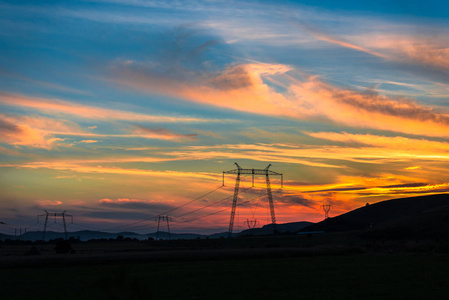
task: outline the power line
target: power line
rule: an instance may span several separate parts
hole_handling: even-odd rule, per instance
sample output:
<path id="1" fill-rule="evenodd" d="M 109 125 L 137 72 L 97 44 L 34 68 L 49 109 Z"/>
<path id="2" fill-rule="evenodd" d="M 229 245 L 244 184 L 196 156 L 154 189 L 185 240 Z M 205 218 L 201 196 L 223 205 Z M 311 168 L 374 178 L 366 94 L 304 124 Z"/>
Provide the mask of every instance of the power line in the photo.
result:
<path id="1" fill-rule="evenodd" d="M 172 209 L 164 213 L 165 215 L 173 211 L 183 207 L 196 201 L 216 191 L 219 189 L 223 188 L 223 186 L 219 186 L 219 187 L 201 196 L 196 198 L 191 201 L 188 202 L 182 205 Z"/>
<path id="2" fill-rule="evenodd" d="M 233 196 L 229 196 L 220 200 L 207 205 L 202 207 L 189 212 L 183 214 L 176 217 L 179 218 L 189 214 L 194 213 L 198 211 L 202 210 L 206 208 L 222 202 L 231 198 Z M 245 189 L 248 190 L 252 188 L 252 187 Z"/>
<path id="3" fill-rule="evenodd" d="M 216 212 L 211 213 L 198 217 L 189 220 L 183 221 L 181 221 L 181 223 L 185 223 L 190 222 L 206 217 L 220 213 L 232 209 L 228 207 L 226 208 Z M 243 202 L 237 205 L 237 206 L 241 206 L 249 202 L 250 200 Z"/>
<path id="4" fill-rule="evenodd" d="M 231 209 L 229 207 L 214 213 L 208 214 L 192 219 L 188 221 L 179 221 L 182 222 L 190 222 L 190 221 L 206 217 L 207 216 L 212 215 Z M 254 200 L 262 198 L 268 195 L 261 195 L 256 197 L 255 197 L 241 203 L 236 206 L 242 206 L 245 204 L 249 203 Z M 217 202 L 215 202 L 202 208 L 200 208 L 203 209 L 209 207 L 213 205 L 221 202 L 232 197 L 233 196 L 230 196 Z M 197 211 L 201 209 L 199 209 L 196 210 L 191 212 L 195 212 Z M 252 189 L 252 187 L 248 188 L 246 190 Z M 182 215 L 180 216 L 178 216 L 178 218 L 182 216 L 184 216 Z"/>
<path id="5" fill-rule="evenodd" d="M 149 217 L 136 222 L 131 223 L 127 225 L 118 226 L 109 228 L 101 229 L 104 230 L 111 230 L 118 229 L 133 228 L 133 225 L 142 224 L 140 223 L 146 222 L 150 220 L 152 220 L 158 215 L 154 214 L 156 215 L 152 215 Z M 208 192 L 190 201 L 179 206 L 162 213 L 164 215 L 166 215 L 171 212 L 183 207 L 196 201 L 222 188 L 222 186 L 219 186 L 219 187 Z"/>

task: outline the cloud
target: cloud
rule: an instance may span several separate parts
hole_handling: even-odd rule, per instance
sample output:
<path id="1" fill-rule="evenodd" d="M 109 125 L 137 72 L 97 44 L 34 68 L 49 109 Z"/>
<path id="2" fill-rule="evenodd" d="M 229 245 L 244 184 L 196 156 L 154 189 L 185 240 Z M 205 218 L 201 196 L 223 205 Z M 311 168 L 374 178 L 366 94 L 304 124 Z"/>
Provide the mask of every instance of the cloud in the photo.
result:
<path id="1" fill-rule="evenodd" d="M 301 29 L 307 32 L 317 39 L 346 48 L 369 54 L 383 59 L 388 62 L 392 62 L 400 64 L 404 66 L 414 66 L 408 70 L 415 71 L 416 67 L 419 67 L 418 73 L 430 70 L 441 72 L 439 79 L 448 82 L 449 64 L 449 39 L 445 33 L 439 28 L 426 26 L 418 28 L 416 25 L 398 25 L 392 22 L 389 23 L 377 21 L 377 29 L 366 31 L 362 33 L 357 32 L 351 35 L 342 35 L 325 33 L 317 28 L 304 23 L 296 22 L 296 25 Z"/>
<path id="2" fill-rule="evenodd" d="M 430 194 L 448 192 L 449 190 L 449 183 L 424 184 L 418 183 L 406 184 L 395 185 L 383 187 L 378 187 L 367 189 L 367 193 L 372 194 L 405 194 Z"/>
<path id="3" fill-rule="evenodd" d="M 247 144 L 229 145 L 224 144 L 217 146 L 190 146 L 178 151 L 172 151 L 166 154 L 172 156 L 181 158 L 184 160 L 198 160 L 227 159 L 238 160 L 245 159 L 266 162 L 278 162 L 299 164 L 316 167 L 327 168 L 344 168 L 344 166 L 324 163 L 313 159 L 318 156 L 310 157 L 311 151 L 310 149 L 294 149 L 260 144 L 256 145 Z"/>
<path id="4" fill-rule="evenodd" d="M 387 53 L 385 57 L 389 60 L 395 61 L 407 64 L 411 64 L 418 65 L 422 67 L 447 72 L 449 72 L 449 40 L 445 34 L 439 34 L 434 29 L 432 34 L 416 34 L 404 33 L 400 34 L 394 33 L 373 33 L 366 36 L 355 36 L 354 39 L 357 39 L 368 47 Z"/>
<path id="5" fill-rule="evenodd" d="M 195 132 L 197 132 L 197 133 L 205 136 L 209 136 L 214 138 L 223 139 L 223 136 L 221 134 L 214 132 L 210 130 L 202 130 L 196 129 Z"/>
<path id="6" fill-rule="evenodd" d="M 311 208 L 315 206 L 316 206 L 316 202 L 312 200 L 304 198 L 302 195 L 290 194 L 285 194 L 280 197 L 277 198 L 276 202 L 284 203 L 287 204 L 295 206 L 300 205 L 298 206 L 303 206 Z"/>
<path id="7" fill-rule="evenodd" d="M 344 40 L 335 36 L 333 36 L 322 31 L 315 27 L 310 26 L 310 25 L 303 22 L 295 22 L 295 25 L 300 29 L 305 31 L 310 34 L 317 39 L 323 41 L 331 43 L 347 48 L 366 53 L 372 55 L 380 57 L 384 57 L 384 55 L 376 52 L 367 48 L 362 47 Z"/>
<path id="8" fill-rule="evenodd" d="M 98 165 L 98 161 L 94 160 L 90 161 L 50 160 L 46 161 L 37 161 L 28 163 L 10 164 L 1 164 L 0 167 L 24 168 L 29 169 L 48 169 L 62 171 L 69 171 L 78 173 L 99 174 L 108 174 L 141 176 L 145 176 L 165 178 L 186 178 L 191 179 L 195 178 L 199 180 L 208 180 L 219 181 L 222 175 L 218 174 L 201 172 L 162 171 L 157 171 L 142 169 L 113 167 Z M 151 158 L 148 159 L 144 158 L 136 158 L 124 160 L 121 162 L 146 161 L 150 162 L 163 161 L 167 161 L 167 159 Z M 120 162 L 120 159 L 112 159 L 108 161 Z M 102 162 L 108 162 L 107 159 Z"/>
<path id="9" fill-rule="evenodd" d="M 6 120 L 0 120 L 0 132 L 5 135 L 9 134 L 13 134 L 18 133 L 21 131 L 19 127 L 16 125 Z"/>
<path id="10" fill-rule="evenodd" d="M 50 99 L 0 92 L 0 103 L 5 105 L 22 107 L 30 109 L 33 109 L 54 115 L 55 113 L 75 116 L 87 119 L 102 120 L 110 121 L 115 120 L 142 122 L 180 123 L 210 122 L 214 122 L 218 120 L 200 118 L 152 115 L 111 109 L 85 105 L 80 103 L 66 101 L 55 99 Z M 97 126 L 90 126 L 89 129 L 95 129 Z"/>
<path id="11" fill-rule="evenodd" d="M 174 207 L 170 205 L 165 203 L 156 202 L 152 202 L 144 200 L 136 199 L 120 198 L 113 200 L 105 198 L 98 201 L 103 206 L 118 209 L 116 208 L 125 209 L 129 209 L 133 210 L 135 209 L 140 210 L 159 211 L 165 211 L 169 210 Z"/>
<path id="12" fill-rule="evenodd" d="M 167 129 L 161 128 L 153 129 L 142 126 L 140 126 L 136 125 L 132 131 L 132 134 L 136 136 L 153 139 L 166 140 L 180 141 L 181 140 L 197 140 L 198 134 L 181 134 L 175 133 Z"/>
<path id="13" fill-rule="evenodd" d="M 119 220 L 126 220 L 132 222 L 136 220 L 140 220 L 147 219 L 151 222 L 152 221 L 154 222 L 152 218 L 153 214 L 136 211 L 95 211 L 93 212 L 88 212 L 84 214 L 84 217 L 90 218 L 95 222 L 112 220 L 110 226 L 116 226 L 110 229 L 128 227 L 125 225 L 120 226 L 116 221 Z"/>
<path id="14" fill-rule="evenodd" d="M 449 116 L 443 112 L 439 112 L 406 98 L 393 98 L 371 91 L 360 91 L 330 85 L 313 76 L 306 76 L 286 65 L 259 63 L 230 65 L 221 72 L 207 72 L 193 73 L 189 70 L 179 69 L 175 77 L 158 70 L 156 66 L 138 67 L 126 65 L 116 69 L 112 81 L 132 88 L 152 94 L 163 94 L 198 103 L 252 113 L 277 117 L 287 117 L 293 119 L 318 121 L 360 128 L 369 128 L 421 135 L 449 137 Z M 189 80 L 183 79 L 189 74 Z"/>
<path id="15" fill-rule="evenodd" d="M 308 135 L 316 138 L 329 140 L 336 142 L 341 142 L 349 144 L 354 144 L 365 145 L 365 147 L 375 147 L 379 148 L 377 149 L 373 148 L 369 149 L 373 157 L 379 155 L 382 150 L 379 151 L 378 149 L 385 149 L 387 152 L 383 155 L 386 157 L 393 157 L 402 153 L 403 157 L 412 157 L 424 159 L 431 159 L 432 158 L 444 160 L 449 157 L 449 143 L 429 140 L 424 139 L 410 138 L 398 136 L 389 137 L 370 134 L 352 134 L 344 132 L 340 133 L 332 132 L 322 132 L 310 133 L 309 131 Z M 353 150 L 347 149 L 349 153 Z"/>
<path id="16" fill-rule="evenodd" d="M 405 168 L 407 170 L 419 170 L 423 168 L 420 166 L 413 166 Z"/>
<path id="17" fill-rule="evenodd" d="M 39 204 L 37 205 L 42 206 L 57 206 L 62 204 L 62 202 L 61 201 L 53 200 L 40 200 L 36 202 Z"/>
<path id="18" fill-rule="evenodd" d="M 3 153 L 9 155 L 18 156 L 23 155 L 22 153 L 16 150 L 11 149 L 1 146 L 0 147 L 0 153 Z M 1 138 L 0 140 L 1 142 Z"/>
<path id="19" fill-rule="evenodd" d="M 96 143 L 99 141 L 95 140 L 84 140 L 77 142 L 80 143 L 86 143 L 87 144 Z"/>
<path id="20" fill-rule="evenodd" d="M 428 184 L 426 183 L 421 183 L 417 182 L 419 183 L 409 183 L 403 184 L 391 185 L 383 186 L 380 188 L 412 188 L 428 186 Z"/>
<path id="21" fill-rule="evenodd" d="M 76 136 L 96 138 L 141 138 L 165 140 L 177 141 L 194 140 L 198 139 L 198 134 L 179 134 L 163 128 L 159 128 L 153 129 L 138 125 L 132 126 L 131 133 L 119 134 L 104 134 L 87 132 L 81 129 L 76 123 L 66 120 L 60 120 L 39 116 L 0 115 L 0 143 L 4 143 L 15 146 L 21 146 L 33 148 L 41 148 L 50 150 L 58 146 L 73 146 L 73 144 L 62 143 L 69 137 Z M 85 139 L 77 143 L 96 143 L 99 141 L 92 139 Z"/>
<path id="22" fill-rule="evenodd" d="M 0 137 L 0 142 L 16 146 L 22 146 L 38 148 L 51 149 L 56 145 L 65 140 L 64 138 L 58 138 L 54 137 L 54 134 L 64 133 L 81 134 L 82 132 L 77 125 L 72 122 L 66 121 L 61 121 L 43 117 L 33 116 L 22 116 L 0 115 L 1 120 L 0 125 L 0 131 L 2 134 Z"/>
<path id="23" fill-rule="evenodd" d="M 275 162 L 299 164 L 315 167 L 337 168 L 346 168 L 344 161 L 368 164 L 385 165 L 391 163 L 405 163 L 412 164 L 428 162 L 449 162 L 449 144 L 444 142 L 431 141 L 423 139 L 416 139 L 401 137 L 390 137 L 371 135 L 363 135 L 343 133 L 320 132 L 318 133 L 305 133 L 310 136 L 345 144 L 341 145 L 322 143 L 316 145 L 306 144 L 300 141 L 288 144 L 223 144 L 215 146 L 188 146 L 169 152 L 168 155 L 185 160 L 197 160 L 232 159 L 236 160 L 247 159 L 266 162 L 266 161 Z"/>

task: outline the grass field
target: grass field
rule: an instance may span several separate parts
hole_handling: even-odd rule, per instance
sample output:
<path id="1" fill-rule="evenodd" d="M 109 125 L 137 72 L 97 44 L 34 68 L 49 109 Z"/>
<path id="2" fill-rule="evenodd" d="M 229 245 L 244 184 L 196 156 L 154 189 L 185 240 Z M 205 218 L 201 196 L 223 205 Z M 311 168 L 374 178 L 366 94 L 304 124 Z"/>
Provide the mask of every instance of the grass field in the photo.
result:
<path id="1" fill-rule="evenodd" d="M 233 259 L 229 260 L 129 263 L 89 265 L 75 265 L 69 266 L 4 268 L 0 270 L 0 300 L 17 299 L 206 299 L 446 299 L 449 295 L 449 284 L 447 274 L 449 267 L 449 256 L 433 254 L 354 254 L 348 255 L 314 256 L 254 259 Z"/>

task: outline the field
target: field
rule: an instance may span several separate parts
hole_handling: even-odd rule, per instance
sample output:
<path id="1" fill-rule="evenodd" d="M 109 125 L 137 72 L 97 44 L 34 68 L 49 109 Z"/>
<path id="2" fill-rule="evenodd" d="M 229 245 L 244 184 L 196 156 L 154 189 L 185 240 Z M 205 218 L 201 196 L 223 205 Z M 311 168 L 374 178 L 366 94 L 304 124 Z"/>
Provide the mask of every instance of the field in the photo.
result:
<path id="1" fill-rule="evenodd" d="M 391 243 L 388 251 L 372 251 L 366 248 L 355 248 L 349 244 L 326 247 L 321 245 L 283 246 L 283 239 L 278 238 L 271 244 L 266 244 L 267 240 L 257 240 L 258 243 L 265 243 L 263 247 L 242 247 L 238 241 L 230 246 L 218 245 L 226 241 L 215 241 L 206 246 L 208 241 L 171 242 L 152 244 L 130 242 L 93 244 L 83 243 L 73 245 L 75 254 L 54 254 L 53 245 L 38 246 L 42 254 L 34 256 L 22 256 L 23 252 L 31 246 L 5 246 L 1 247 L 0 299 L 132 299 L 441 299 L 449 295 L 449 285 L 446 280 L 449 267 L 449 254 L 427 249 L 421 253 L 410 251 L 392 251 Z M 305 244 L 309 239 L 301 239 Z"/>

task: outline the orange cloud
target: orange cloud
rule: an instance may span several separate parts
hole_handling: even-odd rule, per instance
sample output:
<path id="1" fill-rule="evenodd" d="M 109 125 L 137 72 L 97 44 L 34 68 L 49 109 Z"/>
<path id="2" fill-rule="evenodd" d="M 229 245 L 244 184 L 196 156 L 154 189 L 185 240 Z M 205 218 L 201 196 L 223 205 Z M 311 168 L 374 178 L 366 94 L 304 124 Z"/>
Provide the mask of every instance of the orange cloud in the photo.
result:
<path id="1" fill-rule="evenodd" d="M 338 142 L 353 143 L 358 143 L 371 146 L 374 146 L 391 150 L 403 150 L 405 155 L 420 154 L 425 157 L 430 156 L 437 156 L 448 157 L 449 153 L 449 143 L 433 141 L 422 139 L 416 139 L 397 136 L 393 137 L 381 136 L 369 134 L 352 134 L 344 132 L 340 133 L 332 132 L 318 132 L 314 133 L 305 133 L 311 136 L 317 138 Z M 409 146 L 413 144 L 413 148 Z"/>
<path id="2" fill-rule="evenodd" d="M 420 166 L 414 166 L 405 168 L 407 170 L 418 170 L 423 168 Z"/>
<path id="3" fill-rule="evenodd" d="M 416 103 L 408 99 L 392 98 L 370 92 L 363 92 L 339 88 L 322 82 L 315 77 L 310 77 L 303 81 L 297 79 L 288 74 L 296 72 L 287 66 L 256 63 L 229 67 L 220 74 L 211 74 L 206 78 L 202 75 L 187 82 L 169 77 L 154 70 L 143 71 L 124 66 L 112 81 L 146 92 L 165 94 L 195 102 L 252 113 L 280 117 L 288 117 L 294 119 L 317 120 L 360 128 L 371 128 L 420 135 L 449 137 L 449 116 L 435 111 L 431 108 Z M 288 91 L 280 93 L 266 81 L 273 82 L 278 81 L 283 83 Z"/>
<path id="4" fill-rule="evenodd" d="M 449 192 L 449 182 L 433 183 L 420 178 L 416 178 L 400 175 L 385 174 L 378 177 L 350 176 L 338 176 L 336 183 L 320 185 L 311 185 L 303 186 L 285 181 L 284 190 L 305 199 L 306 203 L 310 202 L 315 209 L 320 210 L 319 204 L 323 203 L 327 201 L 333 203 L 335 208 L 341 213 L 354 208 L 360 206 L 360 202 L 367 201 L 366 198 L 370 198 L 369 202 L 376 202 L 394 197 L 408 197 L 418 195 L 441 193 Z"/>
<path id="5" fill-rule="evenodd" d="M 388 162 L 402 162 L 409 161 L 415 164 L 416 160 L 429 161 L 449 161 L 448 143 L 396 137 L 387 137 L 364 135 L 349 137 L 343 134 L 329 133 L 307 133 L 311 136 L 318 138 L 324 138 L 334 141 L 350 143 L 344 146 L 330 145 L 321 145 L 307 146 L 300 144 L 248 144 L 209 146 L 188 146 L 176 151 L 172 151 L 167 154 L 183 159 L 249 159 L 253 160 L 301 164 L 316 167 L 339 168 L 346 168 L 342 162 L 344 160 L 369 164 L 384 164 Z M 325 161 L 327 160 L 338 160 L 338 163 Z M 365 146 L 361 145 L 362 141 L 366 142 Z M 415 143 L 417 147 L 409 147 Z"/>
<path id="6" fill-rule="evenodd" d="M 153 129 L 142 126 L 135 126 L 134 130 L 132 130 L 133 134 L 137 136 L 142 137 L 154 139 L 169 140 L 196 140 L 198 136 L 198 134 L 181 134 L 175 133 L 169 130 L 161 128 Z"/>
<path id="7" fill-rule="evenodd" d="M 92 143 L 96 143 L 99 141 L 95 140 L 83 140 L 78 143 L 87 143 L 88 144 Z"/>
<path id="8" fill-rule="evenodd" d="M 40 148 L 51 149 L 60 142 L 64 141 L 66 139 L 54 137 L 54 134 L 71 132 L 70 133 L 80 134 L 82 132 L 77 125 L 67 121 L 62 121 L 41 117 L 12 116 L 0 115 L 2 119 L 0 122 L 0 131 L 2 134 L 0 137 L 0 142 L 1 142 L 16 146 L 23 146 Z"/>
<path id="9" fill-rule="evenodd" d="M 99 199 L 99 203 L 122 203 L 139 202 L 145 202 L 147 201 L 137 199 L 119 198 L 115 200 L 107 199 L 109 198 Z"/>
<path id="10" fill-rule="evenodd" d="M 49 150 L 57 146 L 71 146 L 74 144 L 61 144 L 67 138 L 55 137 L 55 135 L 66 136 L 75 136 L 103 138 L 111 137 L 122 138 L 139 138 L 156 139 L 176 141 L 191 140 L 196 140 L 199 134 L 179 134 L 162 128 L 152 129 L 142 126 L 134 126 L 131 130 L 131 134 L 100 134 L 87 132 L 79 128 L 76 123 L 65 120 L 56 120 L 51 118 L 36 116 L 28 116 L 0 115 L 0 143 L 4 143 L 16 146 L 22 146 L 38 148 L 43 148 Z M 78 143 L 95 143 L 99 141 L 91 139 L 85 139 Z"/>
<path id="11" fill-rule="evenodd" d="M 207 180 L 215 180 L 219 181 L 221 178 L 221 174 L 217 174 L 201 172 L 191 172 L 169 171 L 156 171 L 150 170 L 113 167 L 109 167 L 98 165 L 93 166 L 88 163 L 66 161 L 60 160 L 62 161 L 51 161 L 35 162 L 19 164 L 2 164 L 0 167 L 26 168 L 31 169 L 49 169 L 61 171 L 70 171 L 80 173 L 103 174 L 133 175 L 140 176 L 148 176 L 166 178 L 193 178 Z"/>
<path id="12" fill-rule="evenodd" d="M 57 206 L 62 204 L 62 202 L 61 201 L 51 200 L 39 200 L 41 201 L 37 201 L 38 205 L 43 206 Z"/>
<path id="13" fill-rule="evenodd" d="M 355 36 L 354 38 L 369 47 L 381 51 L 386 54 L 387 59 L 400 62 L 418 64 L 422 66 L 440 70 L 449 71 L 449 39 L 443 35 L 425 35 L 415 34 L 411 35 L 406 33 L 401 35 L 395 34 L 370 34 L 362 36 Z"/>
<path id="14" fill-rule="evenodd" d="M 393 28 L 387 33 L 380 33 L 364 32 L 363 35 L 346 35 L 343 37 L 328 34 L 306 24 L 297 23 L 296 25 L 310 34 L 315 38 L 319 40 L 328 42 L 342 47 L 362 52 L 385 59 L 385 60 L 417 65 L 425 68 L 429 68 L 438 70 L 449 71 L 449 40 L 446 34 L 440 34 L 432 27 L 432 34 L 420 34 L 416 32 L 416 28 L 409 28 L 403 27 L 401 33 L 390 33 L 395 30 Z"/>
<path id="15" fill-rule="evenodd" d="M 90 106 L 77 103 L 59 100 L 25 96 L 0 92 L 0 103 L 12 106 L 17 106 L 36 109 L 40 111 L 53 114 L 58 113 L 78 116 L 79 117 L 98 120 L 126 120 L 148 122 L 164 122 L 168 123 L 181 122 L 214 122 L 219 120 L 185 117 L 161 116 L 130 112 Z M 89 128 L 96 128 L 94 125 Z"/>
<path id="16" fill-rule="evenodd" d="M 312 27 L 305 24 L 301 24 L 297 23 L 296 25 L 310 34 L 317 39 L 338 45 L 342 47 L 349 48 L 358 51 L 370 54 L 375 56 L 384 57 L 384 55 L 380 53 L 378 53 L 370 49 L 356 45 L 356 44 L 345 41 L 343 39 L 331 36 L 321 31 L 316 28 L 312 28 Z"/>

